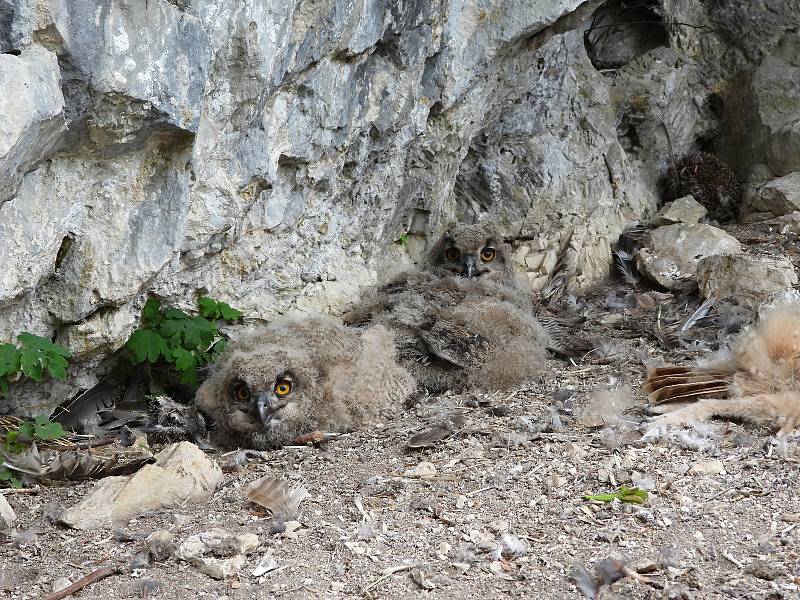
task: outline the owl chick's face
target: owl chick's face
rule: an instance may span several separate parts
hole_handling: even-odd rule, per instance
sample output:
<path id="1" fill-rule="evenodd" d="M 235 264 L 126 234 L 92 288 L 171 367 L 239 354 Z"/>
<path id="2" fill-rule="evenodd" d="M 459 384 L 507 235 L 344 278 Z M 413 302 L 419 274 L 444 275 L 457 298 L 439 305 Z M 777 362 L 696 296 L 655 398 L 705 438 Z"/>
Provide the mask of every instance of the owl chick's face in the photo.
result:
<path id="1" fill-rule="evenodd" d="M 241 433 L 261 433 L 270 437 L 276 437 L 277 433 L 300 426 L 308 418 L 308 408 L 322 392 L 317 370 L 301 365 L 297 358 L 277 349 L 270 352 L 243 353 L 232 357 L 225 369 L 225 379 L 220 382 L 225 425 L 230 430 Z"/>
<path id="2" fill-rule="evenodd" d="M 494 277 L 505 276 L 508 272 L 505 254 L 506 247 L 501 237 L 491 228 L 481 225 L 470 225 L 459 223 L 450 227 L 434 249 L 432 263 L 444 268 L 447 272 L 469 278 L 480 277 Z"/>

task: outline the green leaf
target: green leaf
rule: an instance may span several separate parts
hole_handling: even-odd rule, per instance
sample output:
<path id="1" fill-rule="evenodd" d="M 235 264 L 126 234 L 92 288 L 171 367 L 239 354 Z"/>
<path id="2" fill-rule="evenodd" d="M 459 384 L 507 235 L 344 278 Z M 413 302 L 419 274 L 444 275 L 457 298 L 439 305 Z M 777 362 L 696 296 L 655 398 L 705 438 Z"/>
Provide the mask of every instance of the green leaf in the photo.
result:
<path id="1" fill-rule="evenodd" d="M 22 481 L 14 475 L 14 474 L 9 468 L 5 467 L 0 467 L 0 481 L 5 481 L 9 482 L 10 487 L 17 489 L 22 488 Z"/>
<path id="2" fill-rule="evenodd" d="M 197 316 L 190 319 L 178 320 L 166 319 L 162 324 L 159 331 L 164 338 L 172 338 L 180 334 L 183 341 L 183 348 L 191 350 L 200 348 L 205 349 L 210 345 L 216 332 L 215 326 L 202 316 Z"/>
<path id="3" fill-rule="evenodd" d="M 224 320 L 233 322 L 234 321 L 238 321 L 242 315 L 242 312 L 238 310 L 233 308 L 225 302 L 218 302 L 219 314 Z"/>
<path id="4" fill-rule="evenodd" d="M 124 346 L 133 351 L 134 357 L 134 364 L 138 364 L 146 360 L 151 363 L 155 363 L 161 355 L 166 353 L 166 344 L 164 339 L 157 333 L 151 330 L 145 329 L 139 329 L 134 332 Z"/>
<path id="5" fill-rule="evenodd" d="M 49 354 L 59 355 L 63 357 L 72 357 L 71 351 L 59 345 L 52 342 L 46 338 L 34 335 L 27 332 L 23 332 L 17 336 L 22 346 L 23 355 L 26 349 L 34 349 Z"/>
<path id="6" fill-rule="evenodd" d="M 167 310 L 164 315 L 165 319 L 172 320 L 186 320 L 190 318 L 184 311 L 177 309 L 172 308 Z"/>
<path id="7" fill-rule="evenodd" d="M 45 362 L 47 370 L 51 377 L 61 380 L 65 380 L 67 376 L 66 368 L 68 365 L 67 361 L 62 356 L 55 356 L 51 357 L 48 357 Z"/>
<path id="8" fill-rule="evenodd" d="M 0 376 L 0 395 L 6 395 L 8 392 L 9 387 L 7 378 L 4 376 Z"/>
<path id="9" fill-rule="evenodd" d="M 25 442 L 33 441 L 35 432 L 34 423 L 26 421 L 23 422 L 18 425 L 18 435 L 14 437 L 13 441 L 27 441 Z"/>
<path id="10" fill-rule="evenodd" d="M 160 311 L 161 305 L 160 301 L 155 298 L 149 298 L 144 305 L 142 312 L 142 319 L 148 326 L 153 327 L 157 326 L 161 320 L 161 313 Z"/>
<path id="11" fill-rule="evenodd" d="M 593 495 L 584 495 L 583 500 L 592 500 L 604 502 L 610 502 L 616 499 L 624 503 L 643 504 L 647 501 L 649 496 L 647 492 L 639 488 L 629 488 L 623 485 L 617 492 Z"/>
<path id="12" fill-rule="evenodd" d="M 197 374 L 196 369 L 185 371 L 180 373 L 180 381 L 185 384 L 196 386 L 197 384 Z"/>
<path id="13" fill-rule="evenodd" d="M 17 373 L 20 369 L 21 351 L 13 344 L 5 343 L 0 345 L 0 376 L 5 375 L 9 375 Z"/>
<path id="14" fill-rule="evenodd" d="M 43 367 L 36 350 L 27 350 L 22 352 L 21 359 L 21 369 L 24 374 L 35 381 L 41 381 L 43 377 Z"/>
<path id="15" fill-rule="evenodd" d="M 200 297 L 198 300 L 198 307 L 201 315 L 209 319 L 216 319 L 220 314 L 220 310 L 216 301 L 209 297 Z"/>
<path id="16" fill-rule="evenodd" d="M 59 422 L 51 422 L 45 415 L 39 415 L 35 417 L 34 424 L 34 432 L 36 437 L 42 440 L 51 440 L 58 439 L 67 434 Z"/>
<path id="17" fill-rule="evenodd" d="M 216 342 L 215 342 L 211 349 L 211 356 L 212 360 L 217 360 L 221 353 L 225 351 L 228 345 L 228 340 L 224 339 L 220 339 Z"/>
<path id="18" fill-rule="evenodd" d="M 175 361 L 175 369 L 182 372 L 193 370 L 196 366 L 196 362 L 194 354 L 182 348 L 177 348 L 172 351 L 172 356 Z"/>

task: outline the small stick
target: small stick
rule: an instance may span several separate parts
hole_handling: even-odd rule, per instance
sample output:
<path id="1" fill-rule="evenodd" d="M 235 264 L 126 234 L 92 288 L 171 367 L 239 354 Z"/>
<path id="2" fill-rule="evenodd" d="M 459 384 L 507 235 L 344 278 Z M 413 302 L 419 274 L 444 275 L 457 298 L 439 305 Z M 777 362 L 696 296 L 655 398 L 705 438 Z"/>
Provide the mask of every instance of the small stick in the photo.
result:
<path id="1" fill-rule="evenodd" d="M 95 440 L 80 444 L 77 444 L 73 447 L 77 450 L 83 450 L 100 447 L 112 444 L 116 442 L 116 438 L 111 437 Z"/>
<path id="2" fill-rule="evenodd" d="M 362 590 L 362 594 L 367 594 L 369 591 L 371 589 L 383 581 L 389 578 L 393 575 L 401 571 L 413 569 L 415 565 L 399 565 L 394 567 L 390 567 L 384 570 L 384 575 L 377 579 L 367 586 Z"/>
<path id="3" fill-rule="evenodd" d="M 727 552 L 723 552 L 721 553 L 722 557 L 726 559 L 739 568 L 743 568 L 743 563 L 734 558 L 734 557 Z"/>
<path id="4" fill-rule="evenodd" d="M 94 571 L 67 587 L 59 591 L 50 594 L 42 598 L 42 600 L 60 600 L 74 593 L 103 578 L 120 573 L 120 569 L 113 567 L 103 567 Z"/>
<path id="5" fill-rule="evenodd" d="M 9 488 L 3 489 L 0 493 L 0 495 L 23 494 L 38 494 L 40 490 L 40 486 L 35 486 L 28 488 Z"/>

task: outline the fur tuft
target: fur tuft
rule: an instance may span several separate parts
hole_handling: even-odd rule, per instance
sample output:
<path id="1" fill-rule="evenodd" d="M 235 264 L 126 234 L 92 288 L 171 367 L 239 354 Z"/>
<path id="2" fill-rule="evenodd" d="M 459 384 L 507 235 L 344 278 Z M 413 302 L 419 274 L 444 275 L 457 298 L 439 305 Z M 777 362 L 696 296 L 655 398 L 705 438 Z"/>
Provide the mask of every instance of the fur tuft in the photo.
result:
<path id="1" fill-rule="evenodd" d="M 694 369 L 679 367 L 667 367 L 651 371 L 643 387 L 653 405 L 650 409 L 652 413 L 661 414 L 654 422 L 671 425 L 683 425 L 716 417 L 743 419 L 780 430 L 779 435 L 789 435 L 800 423 L 800 307 L 788 305 L 779 307 L 766 313 L 758 324 L 744 331 L 732 340 L 729 352 L 722 353 L 714 360 Z"/>

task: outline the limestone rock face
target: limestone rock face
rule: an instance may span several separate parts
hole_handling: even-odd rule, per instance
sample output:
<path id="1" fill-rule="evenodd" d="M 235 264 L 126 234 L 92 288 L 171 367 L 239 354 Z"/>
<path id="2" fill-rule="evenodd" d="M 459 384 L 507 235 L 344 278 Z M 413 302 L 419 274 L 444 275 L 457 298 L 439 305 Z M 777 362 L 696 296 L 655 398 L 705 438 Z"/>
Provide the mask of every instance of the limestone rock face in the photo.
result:
<path id="1" fill-rule="evenodd" d="M 781 154 L 767 142 L 795 148 L 796 14 L 790 3 L 701 3 L 685 0 L 631 14 L 601 0 L 417 1 L 203 0 L 0 0 L 0 181 L 0 342 L 24 330 L 51 337 L 76 353 L 66 382 L 14 385 L 2 409 L 39 414 L 92 385 L 102 374 L 101 361 L 129 338 L 148 294 L 170 305 L 190 310 L 199 295 L 211 295 L 238 307 L 250 320 L 264 320 L 291 309 L 340 313 L 383 272 L 419 259 L 432 239 L 451 221 L 493 219 L 520 250 L 517 266 L 535 290 L 548 286 L 563 268 L 570 291 L 577 293 L 606 277 L 612 264 L 611 248 L 623 228 L 653 216 L 660 197 L 657 183 L 670 163 L 670 149 L 679 157 L 724 140 L 722 122 L 745 110 L 730 146 L 752 149 L 736 157 L 744 173 L 756 159 L 773 170 L 760 183 L 795 170 L 795 155 Z"/>
<path id="2" fill-rule="evenodd" d="M 0 54 L 0 204 L 14 196 L 17 192 L 23 176 L 54 150 L 66 128 L 64 117 L 64 100 L 61 90 L 61 76 L 56 55 L 39 46 L 31 46 L 16 56 L 12 54 Z"/>

